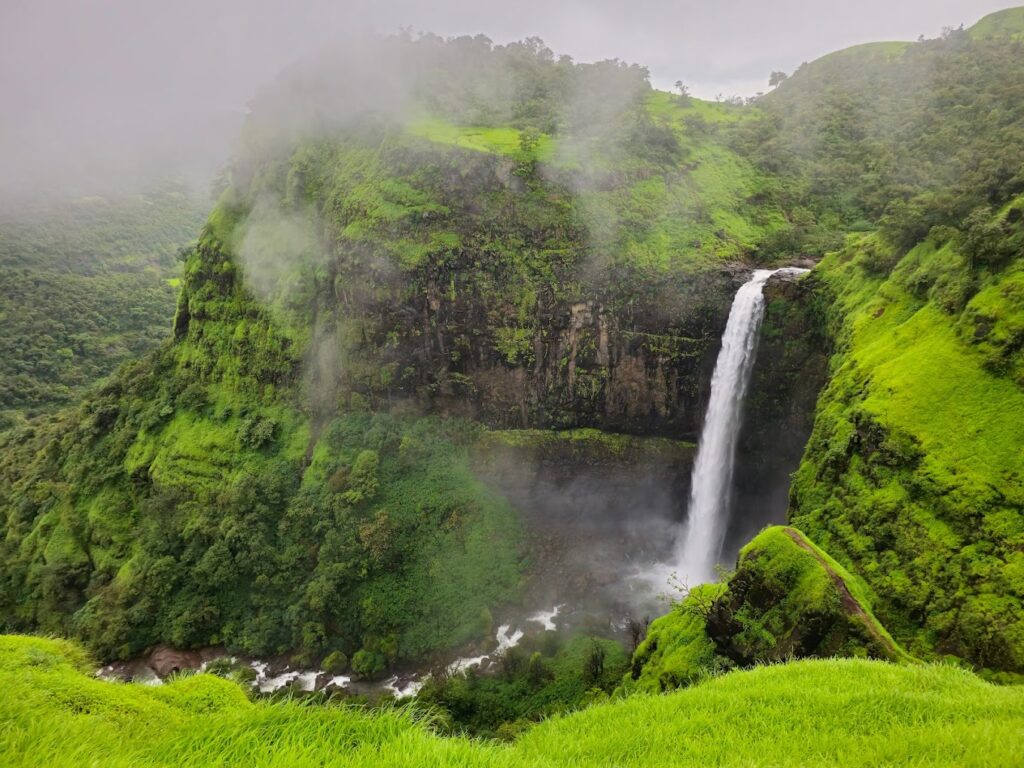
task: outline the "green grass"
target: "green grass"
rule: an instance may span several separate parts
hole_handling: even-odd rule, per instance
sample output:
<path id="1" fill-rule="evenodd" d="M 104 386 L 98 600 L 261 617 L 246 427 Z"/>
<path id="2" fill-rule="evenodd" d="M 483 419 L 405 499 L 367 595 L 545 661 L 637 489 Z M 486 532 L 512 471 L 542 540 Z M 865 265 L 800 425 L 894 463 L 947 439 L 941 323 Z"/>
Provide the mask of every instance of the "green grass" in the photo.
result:
<path id="1" fill-rule="evenodd" d="M 579 455 L 594 458 L 602 457 L 641 460 L 663 460 L 673 458 L 688 458 L 696 447 L 693 443 L 661 437 L 627 435 L 591 428 L 560 430 L 525 429 L 488 431 L 481 439 L 482 447 L 497 447 L 501 446 L 545 453 L 567 450 Z"/>
<path id="2" fill-rule="evenodd" d="M 726 589 L 723 583 L 696 586 L 684 599 L 665 615 L 655 620 L 650 626 L 646 637 L 634 653 L 632 673 L 623 681 L 624 691 L 656 693 L 690 685 L 720 669 L 716 659 L 714 642 L 707 636 L 705 619 L 694 610 L 697 601 L 705 602 L 720 597 Z"/>
<path id="3" fill-rule="evenodd" d="M 521 142 L 523 132 L 516 128 L 495 126 L 463 126 L 432 117 L 427 117 L 410 122 L 405 129 L 410 134 L 440 144 L 448 145 L 470 150 L 518 157 L 522 151 Z M 545 134 L 540 134 L 531 155 L 537 160 L 550 161 L 555 155 L 553 138 Z"/>
<path id="4" fill-rule="evenodd" d="M 987 15 L 968 30 L 972 38 L 979 39 L 998 37 L 1011 37 L 1015 39 L 1024 39 L 1024 8 L 1010 8 Z"/>
<path id="5" fill-rule="evenodd" d="M 554 169 L 553 174 L 605 174 L 622 178 L 626 183 L 576 183 L 577 207 L 584 222 L 590 227 L 591 246 L 601 258 L 652 272 L 703 267 L 720 260 L 744 258 L 770 233 L 787 225 L 781 210 L 763 200 L 772 185 L 751 163 L 729 148 L 719 132 L 755 117 L 753 112 L 737 106 L 691 99 L 683 106 L 673 94 L 653 90 L 646 99 L 645 108 L 654 125 L 672 132 L 685 167 L 660 168 L 619 157 L 608 141 L 540 134 L 535 147 L 526 151 L 520 146 L 521 130 L 505 126 L 461 126 L 432 117 L 415 120 L 405 127 L 407 134 L 444 146 L 510 157 L 518 162 L 537 161 Z M 405 268 L 416 266 L 439 249 L 413 239 L 406 250 L 391 244 Z"/>
<path id="6" fill-rule="evenodd" d="M 344 706 L 305 706 L 291 701 L 250 703 L 234 684 L 206 674 L 181 678 L 158 688 L 93 680 L 80 650 L 62 641 L 0 636 L 0 762 L 10 768 L 100 765 L 110 768 L 137 766 L 471 766 L 503 768 L 577 766 L 655 767 L 662 766 L 1014 766 L 1024 764 L 1020 747 L 1024 718 L 1024 688 L 992 686 L 965 672 L 947 667 L 902 667 L 867 661 L 815 661 L 773 666 L 725 675 L 681 692 L 660 696 L 640 695 L 551 720 L 531 729 L 511 746 L 436 736 L 409 710 L 362 711 Z"/>

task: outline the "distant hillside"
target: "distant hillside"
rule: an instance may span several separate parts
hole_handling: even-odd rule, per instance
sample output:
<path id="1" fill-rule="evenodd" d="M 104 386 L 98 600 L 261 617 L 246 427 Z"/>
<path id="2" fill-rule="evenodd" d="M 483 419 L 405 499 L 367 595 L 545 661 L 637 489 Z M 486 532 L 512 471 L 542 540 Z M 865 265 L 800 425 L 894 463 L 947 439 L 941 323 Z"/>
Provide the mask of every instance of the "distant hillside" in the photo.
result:
<path id="1" fill-rule="evenodd" d="M 1016 39 L 1024 38 L 1024 8 L 1017 7 L 1008 9 L 991 14 L 985 17 L 968 30 L 971 37 L 978 39 L 986 39 L 1002 37 L 1010 37 Z"/>
<path id="2" fill-rule="evenodd" d="M 75 401 L 86 389 L 126 361 L 147 354 L 168 336 L 182 267 L 175 253 L 194 239 L 208 203 L 173 191 L 146 196 L 121 199 L 92 198 L 7 205 L 0 219 L 0 429 L 23 416 L 49 411 Z"/>
<path id="3" fill-rule="evenodd" d="M 751 126 L 742 139 L 743 154 L 754 158 L 761 168 L 780 174 L 796 199 L 792 230 L 784 244 L 791 248 L 823 252 L 841 247 L 844 232 L 870 230 L 882 223 L 899 246 L 907 250 L 926 236 L 933 225 L 957 226 L 978 205 L 1002 205 L 1024 190 L 1024 104 L 1019 85 L 1024 79 L 1024 41 L 1001 36 L 980 40 L 962 30 L 951 30 L 942 38 L 915 43 L 874 43 L 837 52 L 800 67 L 792 76 L 760 101 L 766 121 Z M 1022 18 L 1020 9 L 997 16 L 1009 20 Z"/>

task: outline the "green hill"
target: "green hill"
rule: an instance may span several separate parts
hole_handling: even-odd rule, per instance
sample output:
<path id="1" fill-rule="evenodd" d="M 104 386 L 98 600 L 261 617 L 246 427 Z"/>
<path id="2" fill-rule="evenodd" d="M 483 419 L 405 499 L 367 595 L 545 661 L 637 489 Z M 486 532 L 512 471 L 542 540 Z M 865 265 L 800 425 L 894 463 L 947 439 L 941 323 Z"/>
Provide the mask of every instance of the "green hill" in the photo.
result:
<path id="1" fill-rule="evenodd" d="M 941 38 L 914 43 L 882 43 L 857 46 L 802 65 L 792 76 L 760 101 L 771 130 L 750 131 L 744 154 L 782 176 L 797 205 L 789 219 L 795 224 L 786 244 L 796 249 L 835 250 L 842 246 L 843 232 L 871 230 L 885 215 L 891 222 L 889 237 L 904 251 L 919 243 L 934 225 L 958 226 L 978 204 L 1001 205 L 1023 191 L 1024 111 L 1017 84 L 1024 78 L 1022 42 L 1003 36 L 980 40 L 961 30 L 950 30 Z"/>
<path id="2" fill-rule="evenodd" d="M 624 682 L 625 691 L 659 692 L 692 684 L 721 671 L 803 658 L 860 657 L 906 662 L 913 660 L 894 641 L 875 616 L 864 585 L 794 528 L 778 526 L 764 530 L 741 550 L 737 566 L 724 583 L 700 586 L 690 591 L 668 614 L 655 620 L 633 656 L 631 671 Z"/>
<path id="3" fill-rule="evenodd" d="M 206 674 L 180 678 L 161 687 L 101 682 L 90 677 L 82 650 L 66 642 L 9 636 L 0 638 L 0 719 L 5 726 L 0 739 L 0 759 L 6 766 L 177 766 L 241 765 L 256 766 L 570 766 L 672 766 L 695 765 L 851 766 L 904 765 L 956 766 L 1021 765 L 1020 734 L 1024 724 L 1024 691 L 1016 687 L 996 687 L 951 667 L 902 667 L 870 661 L 808 661 L 738 672 L 668 696 L 637 696 L 552 720 L 530 730 L 512 745 L 437 737 L 430 732 L 430 718 L 407 710 L 364 711 L 346 705 L 304 706 L 295 702 L 251 703 L 234 684 Z"/>
<path id="4" fill-rule="evenodd" d="M 824 259 L 815 275 L 834 299 L 830 319 L 840 343 L 830 382 L 820 398 L 814 432 L 792 490 L 792 521 L 865 578 L 878 596 L 879 618 L 916 653 L 932 649 L 970 659 L 980 667 L 1019 671 L 1024 660 L 1024 582 L 1020 581 L 1024 479 L 1020 437 L 1024 432 L 1024 375 L 1019 348 L 1024 336 L 1024 292 L 1022 288 L 1022 198 L 1000 210 L 975 217 L 966 237 L 938 231 L 901 258 L 875 236 L 852 237 L 845 249 Z"/>
<path id="5" fill-rule="evenodd" d="M 967 31 L 971 36 L 978 39 L 988 39 L 1002 37 L 1010 37 L 1016 39 L 1024 38 L 1024 8 L 1012 8 L 987 15 Z"/>

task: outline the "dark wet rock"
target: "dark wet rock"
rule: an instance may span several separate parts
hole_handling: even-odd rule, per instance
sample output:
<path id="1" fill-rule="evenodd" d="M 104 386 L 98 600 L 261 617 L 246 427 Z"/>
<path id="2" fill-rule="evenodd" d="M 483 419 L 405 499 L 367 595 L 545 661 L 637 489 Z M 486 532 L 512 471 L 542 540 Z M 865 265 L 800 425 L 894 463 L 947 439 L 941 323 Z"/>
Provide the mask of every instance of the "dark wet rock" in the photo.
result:
<path id="1" fill-rule="evenodd" d="M 183 650 L 164 645 L 159 645 L 151 651 L 146 659 L 148 665 L 161 679 L 179 672 L 199 670 L 205 662 L 211 661 L 224 655 L 223 649 L 214 647 L 195 650 Z"/>

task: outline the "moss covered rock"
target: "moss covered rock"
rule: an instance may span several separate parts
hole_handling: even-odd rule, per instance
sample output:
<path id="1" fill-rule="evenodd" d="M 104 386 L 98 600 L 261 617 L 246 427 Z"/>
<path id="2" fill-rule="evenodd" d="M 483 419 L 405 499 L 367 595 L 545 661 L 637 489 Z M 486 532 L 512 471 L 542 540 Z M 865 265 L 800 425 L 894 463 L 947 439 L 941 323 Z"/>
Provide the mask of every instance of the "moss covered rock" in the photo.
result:
<path id="1" fill-rule="evenodd" d="M 706 632 L 715 645 L 717 653 L 742 666 L 791 658 L 850 656 L 900 660 L 907 657 L 872 614 L 866 591 L 861 583 L 796 529 L 789 527 L 773 527 L 763 532 L 742 550 L 736 571 L 729 580 L 726 590 L 710 605 L 706 622 Z"/>
<path id="2" fill-rule="evenodd" d="M 767 529 L 742 549 L 736 570 L 726 583 L 696 586 L 669 614 L 653 622 L 644 642 L 636 650 L 626 688 L 655 691 L 685 686 L 720 670 L 799 658 L 862 657 L 899 661 L 911 660 L 874 616 L 865 586 L 793 527 L 778 526 Z"/>

